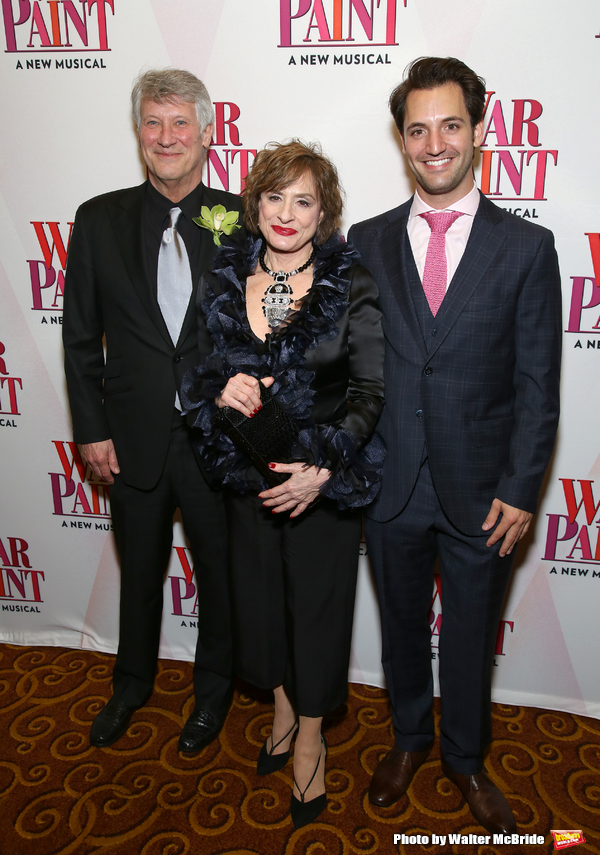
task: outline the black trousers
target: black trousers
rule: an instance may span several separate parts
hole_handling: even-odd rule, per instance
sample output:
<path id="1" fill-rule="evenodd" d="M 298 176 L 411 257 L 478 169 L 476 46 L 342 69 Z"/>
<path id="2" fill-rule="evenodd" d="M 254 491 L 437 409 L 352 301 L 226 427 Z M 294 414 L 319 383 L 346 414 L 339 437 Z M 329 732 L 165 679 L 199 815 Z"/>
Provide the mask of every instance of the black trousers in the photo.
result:
<path id="1" fill-rule="evenodd" d="M 300 715 L 319 717 L 343 704 L 347 697 L 348 673 L 362 515 L 356 512 L 338 512 L 333 502 L 322 500 L 292 521 L 287 514 L 275 515 L 254 496 L 241 496 L 229 491 L 226 495 L 230 541 L 236 672 L 244 679 L 264 689 L 283 685 Z"/>
<path id="2" fill-rule="evenodd" d="M 495 642 L 514 555 L 499 558 L 500 542 L 489 549 L 485 544 L 490 532 L 474 537 L 464 535 L 453 526 L 441 507 L 426 459 L 423 464 L 411 498 L 402 512 L 392 520 L 384 523 L 366 520 L 367 546 L 377 585 L 382 627 L 382 662 L 392 705 L 396 744 L 402 751 L 424 750 L 434 739 L 434 722 L 432 713 L 433 681 L 431 666 L 431 632 L 429 623 L 435 563 L 439 555 L 441 580 L 442 622 L 439 643 L 439 670 L 442 707 L 441 740 L 442 755 L 454 771 L 461 774 L 475 774 L 482 769 L 484 750 L 491 737 L 491 675 Z"/>
<path id="3" fill-rule="evenodd" d="M 164 470 L 157 485 L 148 492 L 126 485 L 120 476 L 116 476 L 111 492 L 112 517 L 121 566 L 120 626 L 118 651 L 113 673 L 113 694 L 131 707 L 144 705 L 152 690 L 157 662 L 163 603 L 163 582 L 171 552 L 173 517 L 176 507 L 180 508 L 186 535 L 190 544 L 194 565 L 198 604 L 198 634 L 194 667 L 194 690 L 197 704 L 218 713 L 228 700 L 232 679 L 231 623 L 227 569 L 227 534 L 223 496 L 207 485 L 195 458 L 187 429 L 179 413 L 175 412 L 169 449 Z"/>

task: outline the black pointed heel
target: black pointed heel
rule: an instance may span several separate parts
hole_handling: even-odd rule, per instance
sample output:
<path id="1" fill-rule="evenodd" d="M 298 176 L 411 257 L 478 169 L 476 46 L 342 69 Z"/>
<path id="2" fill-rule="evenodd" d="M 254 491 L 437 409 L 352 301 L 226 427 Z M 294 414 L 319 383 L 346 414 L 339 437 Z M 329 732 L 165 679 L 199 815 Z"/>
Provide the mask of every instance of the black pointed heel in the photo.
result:
<path id="1" fill-rule="evenodd" d="M 274 745 L 272 744 L 270 751 L 266 747 L 267 743 L 263 744 L 257 762 L 257 775 L 262 776 L 273 773 L 285 767 L 290 757 L 290 751 L 278 754 L 273 754 L 273 752 L 280 744 L 286 740 L 298 725 L 298 721 L 296 721 L 286 735 Z"/>
<path id="2" fill-rule="evenodd" d="M 295 828 L 299 828 L 313 822 L 325 808 L 327 804 L 327 795 L 324 793 L 305 803 L 304 796 L 309 788 L 317 773 L 321 759 L 321 753 L 310 781 L 302 793 L 294 777 L 294 783 L 300 793 L 300 800 L 298 800 L 292 791 L 290 807 L 290 812 Z M 327 754 L 327 743 L 325 738 L 321 733 L 321 742 L 325 749 L 324 763 L 326 762 Z"/>

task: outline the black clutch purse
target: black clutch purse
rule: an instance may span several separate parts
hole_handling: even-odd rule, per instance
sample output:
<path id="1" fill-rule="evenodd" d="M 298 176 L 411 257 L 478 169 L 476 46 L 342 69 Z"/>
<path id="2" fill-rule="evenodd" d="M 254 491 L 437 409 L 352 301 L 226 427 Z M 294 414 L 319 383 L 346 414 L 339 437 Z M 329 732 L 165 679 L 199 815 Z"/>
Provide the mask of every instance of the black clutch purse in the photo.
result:
<path id="1" fill-rule="evenodd" d="M 261 384 L 261 394 L 262 408 L 251 418 L 228 406 L 221 408 L 212 418 L 212 425 L 227 435 L 239 449 L 247 455 L 271 486 L 279 485 L 290 477 L 288 473 L 276 473 L 268 467 L 269 462 L 289 463 L 293 461 L 291 454 L 293 445 L 299 434 L 298 425 L 281 407 L 271 393 L 269 389 Z"/>

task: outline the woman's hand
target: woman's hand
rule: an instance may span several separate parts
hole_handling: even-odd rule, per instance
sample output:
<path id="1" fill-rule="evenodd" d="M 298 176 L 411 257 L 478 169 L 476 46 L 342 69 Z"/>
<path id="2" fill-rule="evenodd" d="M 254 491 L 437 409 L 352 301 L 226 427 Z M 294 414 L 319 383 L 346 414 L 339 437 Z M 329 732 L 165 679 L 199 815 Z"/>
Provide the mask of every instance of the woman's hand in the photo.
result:
<path id="1" fill-rule="evenodd" d="M 220 396 L 215 399 L 216 405 L 220 408 L 227 406 L 232 407 L 248 417 L 252 417 L 262 406 L 261 402 L 259 380 L 251 376 L 239 372 L 235 377 L 229 379 Z M 261 378 L 262 384 L 266 387 L 271 386 L 274 381 L 273 377 Z"/>
<path id="2" fill-rule="evenodd" d="M 320 494 L 319 488 L 331 475 L 330 470 L 313 466 L 307 466 L 303 463 L 298 462 L 290 464 L 272 463 L 268 464 L 273 471 L 283 473 L 292 473 L 290 478 L 283 483 L 259 494 L 259 498 L 263 499 L 263 506 L 271 508 L 273 513 L 280 513 L 286 511 L 291 511 L 290 518 L 298 517 Z"/>

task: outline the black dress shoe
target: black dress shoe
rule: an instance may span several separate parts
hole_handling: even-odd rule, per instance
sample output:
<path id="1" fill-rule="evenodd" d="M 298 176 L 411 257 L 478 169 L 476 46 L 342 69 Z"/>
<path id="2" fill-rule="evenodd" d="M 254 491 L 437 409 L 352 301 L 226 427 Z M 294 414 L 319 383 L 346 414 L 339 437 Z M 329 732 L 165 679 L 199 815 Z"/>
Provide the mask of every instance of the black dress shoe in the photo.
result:
<path id="1" fill-rule="evenodd" d="M 431 750 L 431 746 L 423 751 L 412 752 L 404 751 L 395 747 L 381 760 L 374 773 L 369 789 L 369 800 L 372 804 L 384 807 L 388 807 L 400 799 L 406 792 L 414 776 L 419 768 L 426 760 Z"/>
<path id="2" fill-rule="evenodd" d="M 226 714 L 218 715 L 207 709 L 194 709 L 183 727 L 178 744 L 178 751 L 187 754 L 192 754 L 200 751 L 214 740 L 220 733 L 226 718 Z"/>
<path id="3" fill-rule="evenodd" d="M 97 747 L 105 747 L 109 746 L 119 739 L 126 731 L 132 714 L 138 708 L 126 705 L 112 697 L 96 717 L 91 727 L 90 734 L 90 745 Z"/>
<path id="4" fill-rule="evenodd" d="M 442 773 L 458 787 L 468 804 L 472 814 L 482 827 L 492 833 L 512 834 L 518 830 L 515 819 L 504 795 L 483 771 L 472 775 L 467 775 L 456 773 L 442 760 Z"/>
<path id="5" fill-rule="evenodd" d="M 300 800 L 297 799 L 292 791 L 290 807 L 290 813 L 295 828 L 299 828 L 311 823 L 315 820 L 326 807 L 327 803 L 327 794 L 324 793 L 308 801 L 305 801 L 305 795 L 316 775 L 321 761 L 322 751 L 314 771 L 309 782 L 304 791 L 301 791 L 294 777 L 294 784 L 300 793 Z M 321 743 L 325 750 L 324 763 L 326 762 L 328 748 L 325 737 L 321 733 Z"/>
<path id="6" fill-rule="evenodd" d="M 274 750 L 289 737 L 298 726 L 298 721 L 296 721 L 288 732 L 283 738 L 273 745 L 273 738 L 271 733 L 271 749 L 267 749 L 267 743 L 263 744 L 257 762 L 257 776 L 264 776 L 275 772 L 285 767 L 290 757 L 290 750 L 277 754 L 273 754 Z"/>

